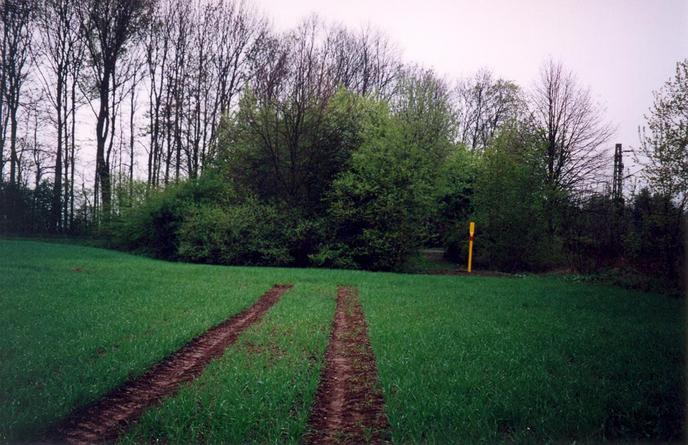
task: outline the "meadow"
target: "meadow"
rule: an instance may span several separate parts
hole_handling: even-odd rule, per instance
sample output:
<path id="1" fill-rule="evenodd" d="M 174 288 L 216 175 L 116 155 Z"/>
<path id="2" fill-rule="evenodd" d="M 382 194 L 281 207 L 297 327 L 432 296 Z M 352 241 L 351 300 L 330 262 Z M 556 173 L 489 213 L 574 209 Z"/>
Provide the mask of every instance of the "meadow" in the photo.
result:
<path id="1" fill-rule="evenodd" d="M 680 440 L 685 412 L 685 300 L 598 284 L 578 283 L 561 276 L 438 276 L 315 269 L 227 267 L 165 262 L 91 247 L 0 239 L 0 442 L 40 441 L 73 410 L 95 400 L 123 382 L 138 375 L 204 331 L 244 309 L 275 283 L 292 283 L 295 287 L 198 378 L 145 414 L 120 441 L 132 444 L 157 440 L 171 443 L 216 442 L 294 443 L 302 440 L 322 367 L 333 315 L 337 285 L 358 286 L 374 352 L 394 442 L 404 443 Z"/>

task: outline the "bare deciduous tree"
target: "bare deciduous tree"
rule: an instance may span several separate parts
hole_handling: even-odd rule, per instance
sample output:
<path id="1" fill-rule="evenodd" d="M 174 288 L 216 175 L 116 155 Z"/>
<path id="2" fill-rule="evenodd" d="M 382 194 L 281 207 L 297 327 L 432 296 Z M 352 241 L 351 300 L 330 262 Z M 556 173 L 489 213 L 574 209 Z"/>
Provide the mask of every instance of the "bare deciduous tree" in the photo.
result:
<path id="1" fill-rule="evenodd" d="M 115 109 L 119 84 L 117 74 L 119 64 L 138 30 L 147 23 L 154 2 L 150 0 L 90 0 L 80 2 L 78 10 L 80 22 L 81 35 L 90 56 L 90 65 L 97 92 L 98 104 L 96 131 L 96 140 L 97 144 L 96 155 L 95 183 L 96 195 L 100 194 L 102 213 L 105 218 L 109 217 L 111 206 L 110 156 L 112 148 L 116 115 Z"/>
<path id="2" fill-rule="evenodd" d="M 589 90 L 580 86 L 571 72 L 566 71 L 560 63 L 549 61 L 542 68 L 539 82 L 535 87 L 530 98 L 530 103 L 533 121 L 540 133 L 543 146 L 546 169 L 546 179 L 549 186 L 556 190 L 568 190 L 580 187 L 594 179 L 607 164 L 607 158 L 603 146 L 609 139 L 613 132 L 612 127 L 604 121 L 601 108 L 593 102 Z"/>
<path id="3" fill-rule="evenodd" d="M 368 27 L 364 28 L 357 34 L 344 27 L 335 25 L 329 28 L 324 45 L 327 51 L 328 76 L 335 85 L 339 84 L 350 90 L 362 95 L 372 95 L 389 100 L 395 92 L 396 81 L 401 73 L 402 66 L 396 48 L 383 34 Z"/>
<path id="4" fill-rule="evenodd" d="M 0 177 L 3 177 L 4 163 L 4 152 L 7 134 L 7 129 L 9 125 L 9 138 L 10 184 L 17 184 L 17 170 L 19 166 L 19 160 L 17 152 L 18 116 L 23 87 L 28 74 L 28 66 L 30 62 L 30 50 L 33 28 L 31 23 L 34 18 L 36 10 L 36 2 L 31 0 L 5 0 L 0 6 L 0 16 L 2 20 L 2 70 L 0 82 L 0 87 L 2 98 L 0 102 L 0 135 Z"/>
<path id="5" fill-rule="evenodd" d="M 196 177 L 203 167 L 207 154 L 216 138 L 216 130 L 221 117 L 232 109 L 239 93 L 256 71 L 258 60 L 264 60 L 259 54 L 267 36 L 267 22 L 244 2 L 232 0 L 216 0 L 194 3 L 177 0 L 159 1 L 145 44 L 150 87 L 149 92 L 150 146 L 148 160 L 148 184 L 153 187 L 187 176 Z"/>
<path id="6" fill-rule="evenodd" d="M 501 79 L 496 79 L 490 71 L 480 70 L 472 79 L 460 81 L 453 92 L 454 102 L 458 124 L 458 141 L 473 149 L 478 149 L 487 146 L 496 133 L 504 124 L 518 119 L 523 110 L 523 102 L 519 88 L 515 83 Z"/>
<path id="7" fill-rule="evenodd" d="M 69 172 L 74 160 L 69 160 L 73 152 L 68 150 L 70 143 L 70 133 L 69 118 L 75 106 L 69 99 L 76 100 L 74 90 L 70 96 L 70 86 L 73 90 L 77 87 L 74 81 L 70 82 L 70 74 L 74 80 L 79 75 L 70 71 L 77 66 L 73 63 L 75 58 L 80 56 L 75 0 L 42 0 L 38 9 L 36 24 L 35 52 L 37 71 L 45 94 L 54 110 L 56 133 L 54 175 L 52 203 L 52 219 L 51 224 L 54 230 L 60 230 L 67 225 L 69 216 L 70 178 Z"/>

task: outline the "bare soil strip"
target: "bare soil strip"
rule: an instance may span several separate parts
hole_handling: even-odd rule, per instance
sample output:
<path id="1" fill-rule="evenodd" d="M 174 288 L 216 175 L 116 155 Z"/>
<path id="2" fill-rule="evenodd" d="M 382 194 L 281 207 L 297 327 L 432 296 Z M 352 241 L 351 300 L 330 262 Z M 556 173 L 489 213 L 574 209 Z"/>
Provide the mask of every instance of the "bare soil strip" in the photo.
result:
<path id="1" fill-rule="evenodd" d="M 367 334 L 367 327 L 356 289 L 348 287 L 339 287 L 338 292 L 336 309 L 330 341 L 326 353 L 325 366 L 317 392 L 315 403 L 310 419 L 310 430 L 306 438 L 306 443 L 317 444 L 348 443 L 384 443 L 389 441 L 389 424 L 384 409 L 384 400 L 379 387 L 375 358 Z"/>
<path id="2" fill-rule="evenodd" d="M 292 286 L 288 285 L 275 285 L 249 308 L 214 327 L 192 340 L 179 350 L 155 365 L 143 375 L 122 385 L 96 402 L 73 413 L 58 429 L 58 440 L 76 444 L 89 443 L 98 443 L 112 441 L 124 432 L 130 424 L 139 418 L 146 409 L 177 390 L 182 383 L 190 381 L 199 376 L 212 359 L 222 355 L 227 347 L 234 343 L 241 332 L 260 319 Z"/>

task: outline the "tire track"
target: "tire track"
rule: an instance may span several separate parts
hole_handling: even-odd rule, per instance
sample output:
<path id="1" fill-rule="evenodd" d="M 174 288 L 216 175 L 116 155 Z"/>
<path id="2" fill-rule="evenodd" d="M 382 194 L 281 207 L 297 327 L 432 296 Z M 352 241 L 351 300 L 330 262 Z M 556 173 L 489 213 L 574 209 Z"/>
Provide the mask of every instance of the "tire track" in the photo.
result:
<path id="1" fill-rule="evenodd" d="M 379 387 L 375 358 L 367 334 L 367 327 L 356 289 L 349 287 L 338 287 L 337 304 L 330 341 L 326 352 L 325 366 L 316 395 L 315 404 L 311 414 L 306 442 L 312 444 L 353 443 L 382 443 L 389 442 L 389 424 L 384 409 L 384 400 Z"/>
<path id="2" fill-rule="evenodd" d="M 137 420 L 147 408 L 155 404 L 165 397 L 175 393 L 181 384 L 192 380 L 199 376 L 212 359 L 222 355 L 227 347 L 231 345 L 243 331 L 261 318 L 293 285 L 288 284 L 274 286 L 259 298 L 252 306 L 209 330 L 192 340 L 172 355 L 156 364 L 143 375 L 122 385 L 92 404 L 77 410 L 57 429 L 56 437 L 57 441 L 75 444 L 94 443 L 113 441 L 125 431 L 131 423 Z"/>

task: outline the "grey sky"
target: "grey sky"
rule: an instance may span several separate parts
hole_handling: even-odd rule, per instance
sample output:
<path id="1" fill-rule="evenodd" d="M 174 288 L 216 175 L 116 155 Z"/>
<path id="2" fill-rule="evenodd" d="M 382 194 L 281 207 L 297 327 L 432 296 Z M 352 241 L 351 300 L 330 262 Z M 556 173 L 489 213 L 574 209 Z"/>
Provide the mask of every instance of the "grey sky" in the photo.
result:
<path id="1" fill-rule="evenodd" d="M 524 87 L 530 87 L 537 77 L 541 64 L 549 57 L 562 62 L 575 73 L 580 83 L 590 88 L 594 96 L 607 110 L 606 116 L 618 129 L 612 141 L 634 146 L 638 144 L 637 131 L 652 100 L 652 90 L 658 89 L 672 75 L 675 62 L 688 56 L 688 0 L 434 0 L 411 1 L 407 0 L 255 0 L 255 4 L 272 20 L 278 30 L 288 29 L 310 14 L 315 13 L 324 19 L 357 28 L 368 24 L 386 33 L 399 47 L 405 60 L 417 62 L 434 69 L 451 80 L 470 74 L 485 66 L 498 75 L 517 82 Z"/>

